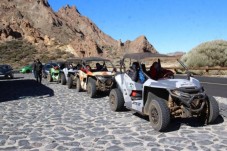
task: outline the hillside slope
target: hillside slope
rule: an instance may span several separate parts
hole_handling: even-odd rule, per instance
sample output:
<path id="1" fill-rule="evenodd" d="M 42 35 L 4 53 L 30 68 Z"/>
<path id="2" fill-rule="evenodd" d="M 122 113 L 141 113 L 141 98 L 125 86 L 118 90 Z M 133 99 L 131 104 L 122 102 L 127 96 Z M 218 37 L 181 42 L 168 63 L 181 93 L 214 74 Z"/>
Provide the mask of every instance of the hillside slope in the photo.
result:
<path id="1" fill-rule="evenodd" d="M 102 32 L 90 19 L 86 17 L 81 15 L 74 5 L 73 7 L 68 6 L 61 8 L 58 12 L 54 12 L 49 4 L 47 0 L 1 0 L 0 9 L 0 42 L 11 41 L 11 40 L 20 39 L 27 41 L 33 45 L 38 51 L 53 51 L 57 49 L 70 52 L 76 56 L 102 56 L 107 57 L 112 55 L 119 56 L 127 52 L 147 52 L 158 53 L 155 49 L 147 40 L 145 36 L 139 36 L 136 40 L 132 41 L 126 41 L 124 44 L 120 41 L 116 40 Z"/>

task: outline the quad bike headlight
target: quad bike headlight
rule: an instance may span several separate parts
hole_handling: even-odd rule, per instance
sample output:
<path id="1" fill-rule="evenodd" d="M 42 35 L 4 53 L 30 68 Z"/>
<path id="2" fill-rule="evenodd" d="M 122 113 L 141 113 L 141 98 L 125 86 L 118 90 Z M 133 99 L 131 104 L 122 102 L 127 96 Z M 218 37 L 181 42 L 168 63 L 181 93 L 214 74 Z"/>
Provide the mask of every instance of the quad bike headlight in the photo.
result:
<path id="1" fill-rule="evenodd" d="M 106 81 L 106 85 L 111 85 L 113 83 L 112 78 L 108 78 Z"/>
<path id="2" fill-rule="evenodd" d="M 108 77 L 104 77 L 100 76 L 96 78 L 98 79 L 98 80 L 106 85 L 111 85 L 112 83 L 112 78 Z"/>
<path id="3" fill-rule="evenodd" d="M 182 92 L 183 91 L 175 90 L 170 91 L 175 95 L 182 97 L 190 98 L 192 96 L 190 94 Z"/>

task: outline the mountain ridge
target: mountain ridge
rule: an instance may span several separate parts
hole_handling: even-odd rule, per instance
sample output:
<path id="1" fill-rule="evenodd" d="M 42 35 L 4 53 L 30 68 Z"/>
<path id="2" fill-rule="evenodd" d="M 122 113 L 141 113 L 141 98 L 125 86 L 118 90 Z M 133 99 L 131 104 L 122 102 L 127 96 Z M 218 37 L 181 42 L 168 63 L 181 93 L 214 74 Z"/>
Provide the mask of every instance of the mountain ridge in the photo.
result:
<path id="1" fill-rule="evenodd" d="M 2 0 L 0 7 L 0 42 L 8 41 L 16 39 L 21 39 L 26 40 L 36 46 L 38 50 L 43 51 L 53 51 L 57 49 L 63 50 L 72 53 L 76 56 L 82 57 L 89 56 L 100 56 L 107 57 L 115 55 L 116 56 L 120 56 L 125 53 L 140 52 L 147 52 L 158 53 L 154 47 L 152 46 L 144 35 L 140 36 L 133 41 L 128 40 L 123 43 L 119 40 L 115 40 L 110 36 L 101 31 L 88 17 L 82 16 L 75 6 L 68 6 L 63 7 L 56 12 L 53 11 L 47 0 Z"/>

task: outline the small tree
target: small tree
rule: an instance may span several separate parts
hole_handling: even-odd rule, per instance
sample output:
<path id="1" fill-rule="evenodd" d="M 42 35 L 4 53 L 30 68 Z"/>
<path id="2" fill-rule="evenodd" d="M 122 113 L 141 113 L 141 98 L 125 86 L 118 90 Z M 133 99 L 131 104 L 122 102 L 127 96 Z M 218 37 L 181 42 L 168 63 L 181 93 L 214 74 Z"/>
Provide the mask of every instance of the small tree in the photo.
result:
<path id="1" fill-rule="evenodd" d="M 202 67 L 207 66 L 211 67 L 216 66 L 220 66 L 222 67 L 227 66 L 227 41 L 221 40 L 215 40 L 217 41 L 212 41 L 203 43 L 194 48 L 189 52 L 183 56 L 182 56 L 181 60 L 189 67 Z"/>

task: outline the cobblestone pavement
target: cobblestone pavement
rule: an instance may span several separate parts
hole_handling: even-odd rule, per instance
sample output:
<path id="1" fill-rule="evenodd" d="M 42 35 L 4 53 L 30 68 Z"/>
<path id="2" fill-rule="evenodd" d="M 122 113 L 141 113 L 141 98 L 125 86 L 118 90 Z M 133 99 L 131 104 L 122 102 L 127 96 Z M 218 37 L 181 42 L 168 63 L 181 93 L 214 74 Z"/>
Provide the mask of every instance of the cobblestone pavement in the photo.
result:
<path id="1" fill-rule="evenodd" d="M 131 111 L 121 112 L 112 112 L 110 109 L 107 96 L 94 99 L 90 99 L 85 92 L 76 93 L 74 89 L 70 89 L 54 82 L 50 83 L 43 81 L 43 87 L 50 88 L 53 90 L 53 94 L 38 93 L 38 89 L 42 87 L 38 83 L 30 86 L 24 81 L 33 78 L 29 74 L 24 77 L 15 81 L 22 81 L 25 86 L 29 88 L 24 91 L 29 93 L 33 92 L 39 95 L 34 94 L 32 97 L 26 96 L 20 96 L 16 92 L 17 98 L 12 97 L 4 98 L 6 101 L 0 101 L 0 150 L 62 150 L 81 151 L 85 150 L 94 151 L 98 150 L 117 151 L 123 150 L 142 151 L 151 150 L 158 151 L 164 150 L 169 151 L 174 150 L 227 150 L 227 105 L 224 104 L 227 99 L 221 98 L 217 98 L 220 102 L 221 114 L 216 124 L 204 126 L 200 124 L 194 119 L 185 120 L 181 119 L 172 120 L 168 131 L 164 133 L 157 132 L 153 130 L 147 118 L 139 115 Z M 3 95 L 7 95 L 7 90 L 1 89 Z M 2 83 L 6 81 L 0 81 L 0 89 Z M 12 92 L 12 88 L 7 88 Z M 21 90 L 22 88 L 17 88 Z"/>

